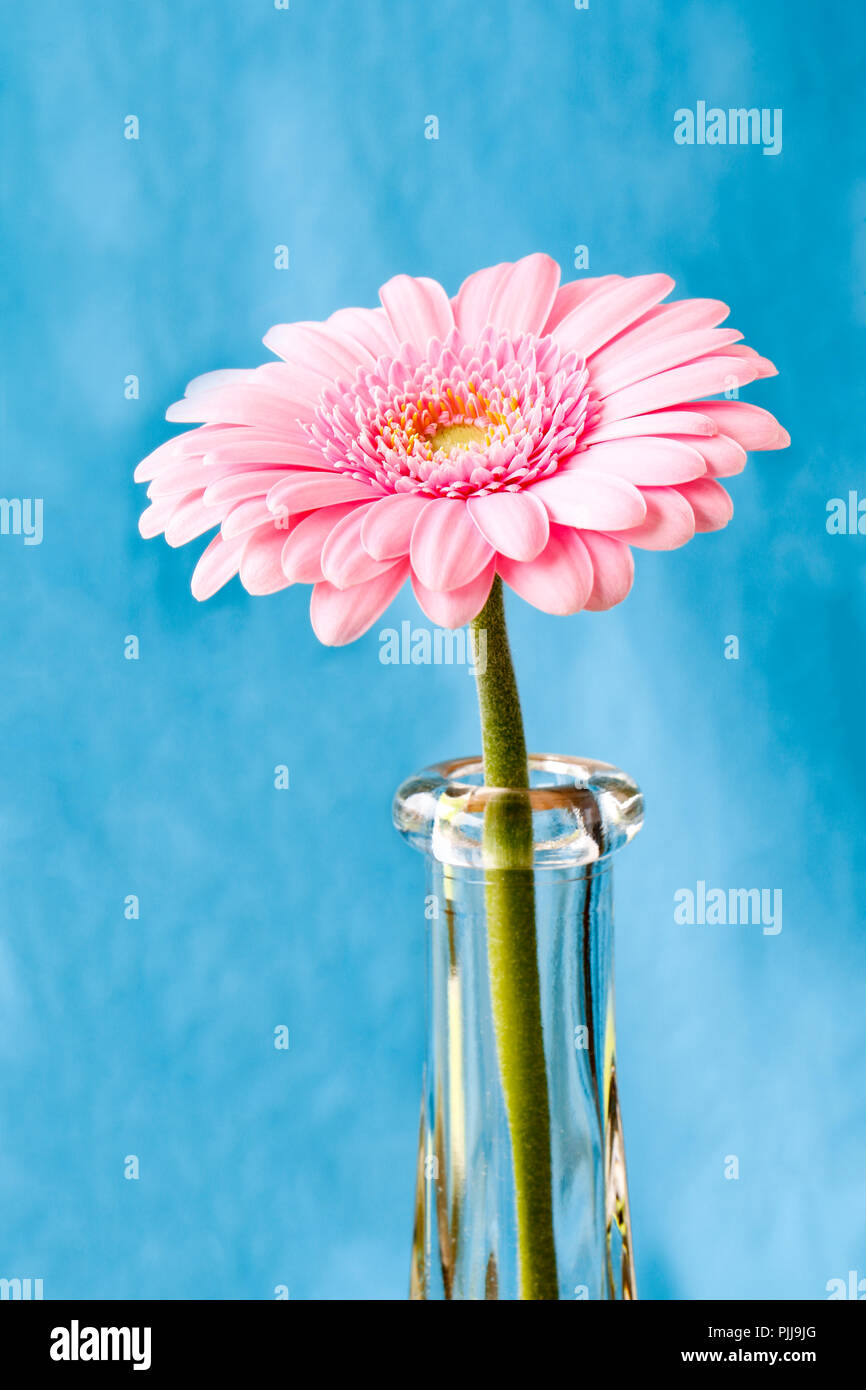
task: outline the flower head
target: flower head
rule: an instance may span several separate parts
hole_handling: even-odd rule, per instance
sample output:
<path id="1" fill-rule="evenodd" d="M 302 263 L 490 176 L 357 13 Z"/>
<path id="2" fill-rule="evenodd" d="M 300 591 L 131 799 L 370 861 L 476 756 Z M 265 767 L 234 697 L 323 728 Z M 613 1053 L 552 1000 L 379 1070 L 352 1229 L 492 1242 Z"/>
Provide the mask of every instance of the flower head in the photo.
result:
<path id="1" fill-rule="evenodd" d="M 784 448 L 789 437 L 768 411 L 733 399 L 702 399 L 775 373 L 771 363 L 740 343 L 741 333 L 718 326 L 730 311 L 718 300 L 661 302 L 674 285 L 666 275 L 588 278 L 561 286 L 557 263 L 540 254 L 473 273 L 452 300 L 435 280 L 398 275 L 381 288 L 381 309 L 342 309 L 325 321 L 277 325 L 264 343 L 280 359 L 251 370 L 217 371 L 194 380 L 166 418 L 200 426 L 167 442 L 139 465 L 135 479 L 151 481 L 140 530 L 179 545 L 219 526 L 192 575 L 193 594 L 204 600 L 237 573 L 250 593 L 264 595 L 296 582 L 312 583 L 311 618 L 319 639 L 337 645 L 356 639 L 379 617 L 408 577 L 426 615 L 439 626 L 462 626 L 481 611 L 496 573 L 523 598 L 548 613 L 608 608 L 625 598 L 633 578 L 632 548 L 670 549 L 729 521 L 733 504 L 718 480 L 744 468 L 747 449 Z"/>

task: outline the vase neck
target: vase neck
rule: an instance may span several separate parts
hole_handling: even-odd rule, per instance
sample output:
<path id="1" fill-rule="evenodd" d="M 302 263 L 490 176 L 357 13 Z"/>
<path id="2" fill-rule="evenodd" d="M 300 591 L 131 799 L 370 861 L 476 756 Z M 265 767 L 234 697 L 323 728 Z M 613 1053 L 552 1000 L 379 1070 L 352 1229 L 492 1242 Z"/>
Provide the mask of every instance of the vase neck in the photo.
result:
<path id="1" fill-rule="evenodd" d="M 514 1174 L 492 1016 L 484 875 L 475 870 L 444 865 L 430 856 L 425 904 L 428 939 L 428 1030 L 412 1270 L 413 1297 L 431 1299 L 514 1299 L 519 1296 L 514 1223 Z M 611 868 L 608 863 L 588 869 L 535 872 L 536 918 L 541 1008 L 551 1124 L 550 1160 L 554 1234 L 560 1299 L 627 1299 L 636 1296 L 615 1057 Z"/>
<path id="2" fill-rule="evenodd" d="M 543 1127 L 542 1145 L 529 1159 L 533 1182 L 543 1179 L 543 1214 L 553 1295 L 561 1300 L 633 1298 L 635 1289 L 615 1059 L 612 866 L 614 853 L 641 825 L 642 799 L 634 783 L 613 767 L 584 761 L 533 757 L 529 790 L 483 788 L 480 759 L 438 765 L 403 784 L 395 801 L 395 822 L 408 841 L 426 853 L 427 1049 L 420 1135 L 412 1274 L 412 1297 L 424 1299 L 516 1299 L 525 1295 L 520 1267 L 528 1227 L 524 1213 L 536 1194 L 519 1167 Z M 498 817 L 515 797 L 532 813 L 533 851 L 530 865 L 503 868 L 484 835 L 485 818 Z M 541 1127 L 525 1128 L 508 1089 L 518 1078 L 519 1097 L 545 1090 Z M 500 901 L 526 905 L 526 916 L 502 952 Z M 522 1003 L 532 1008 L 537 1049 L 516 1047 L 508 1029 L 523 1026 Z"/>

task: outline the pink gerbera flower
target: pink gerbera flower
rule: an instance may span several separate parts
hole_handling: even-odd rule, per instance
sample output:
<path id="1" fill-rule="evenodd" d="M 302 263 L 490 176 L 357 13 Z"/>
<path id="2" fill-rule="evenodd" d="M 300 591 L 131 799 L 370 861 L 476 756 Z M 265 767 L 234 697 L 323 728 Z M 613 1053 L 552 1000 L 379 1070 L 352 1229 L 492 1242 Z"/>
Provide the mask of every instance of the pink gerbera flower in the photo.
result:
<path id="1" fill-rule="evenodd" d="M 452 628 L 470 621 L 483 608 L 496 572 L 524 599 L 550 614 L 609 608 L 626 597 L 633 579 L 632 546 L 666 550 L 728 523 L 733 504 L 718 480 L 743 470 L 747 449 L 784 448 L 790 438 L 768 411 L 733 399 L 699 400 L 775 373 L 774 365 L 739 343 L 741 333 L 718 326 L 730 311 L 720 301 L 701 299 L 660 304 L 674 284 L 665 274 L 585 279 L 561 286 L 558 264 L 539 254 L 472 274 L 452 300 L 435 280 L 398 275 L 381 288 L 381 309 L 341 309 L 327 320 L 275 326 L 263 341 L 281 359 L 250 370 L 217 371 L 194 380 L 166 418 L 201 426 L 165 443 L 138 466 L 136 480 L 151 480 L 140 532 L 179 545 L 219 526 L 193 573 L 192 592 L 204 600 L 237 573 L 250 593 L 264 595 L 296 582 L 312 583 L 311 620 L 319 640 L 336 646 L 356 639 L 380 616 L 408 577 L 428 618 Z"/>

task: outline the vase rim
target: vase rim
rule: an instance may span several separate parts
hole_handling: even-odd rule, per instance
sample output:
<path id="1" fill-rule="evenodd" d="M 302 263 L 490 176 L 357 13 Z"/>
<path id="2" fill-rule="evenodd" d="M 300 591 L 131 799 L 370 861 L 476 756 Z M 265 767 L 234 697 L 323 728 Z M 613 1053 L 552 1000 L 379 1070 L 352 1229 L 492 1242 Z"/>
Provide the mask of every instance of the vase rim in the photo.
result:
<path id="1" fill-rule="evenodd" d="M 409 843 L 442 862 L 455 866 L 485 867 L 482 839 L 485 809 L 495 802 L 520 796 L 528 799 L 533 813 L 534 868 L 558 868 L 599 864 L 633 838 L 643 824 L 643 798 L 637 783 L 614 765 L 593 759 L 539 753 L 528 756 L 532 784 L 527 791 L 484 786 L 482 757 L 464 757 L 436 763 L 404 782 L 396 793 L 393 808 L 394 824 Z"/>

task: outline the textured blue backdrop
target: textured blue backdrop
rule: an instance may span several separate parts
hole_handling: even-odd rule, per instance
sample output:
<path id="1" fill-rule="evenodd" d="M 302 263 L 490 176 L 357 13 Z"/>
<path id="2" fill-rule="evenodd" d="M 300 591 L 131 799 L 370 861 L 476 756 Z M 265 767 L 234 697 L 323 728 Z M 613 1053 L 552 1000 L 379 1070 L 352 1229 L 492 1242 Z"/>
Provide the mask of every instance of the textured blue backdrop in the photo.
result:
<path id="1" fill-rule="evenodd" d="M 398 270 L 436 275 L 452 290 L 472 268 L 542 248 L 571 268 L 576 244 L 589 246 L 590 273 L 670 271 L 681 294 L 724 297 L 737 325 L 782 374 L 743 393 L 779 413 L 795 440 L 790 452 L 756 456 L 733 486 L 734 524 L 671 555 L 639 554 L 634 594 L 613 613 L 555 620 L 511 602 L 531 745 L 616 761 L 644 786 L 647 828 L 617 864 L 619 1053 L 641 1292 L 654 1297 L 824 1297 L 828 1279 L 866 1272 L 863 872 L 863 538 L 826 534 L 826 500 L 865 485 L 854 363 L 866 317 L 866 185 L 857 174 L 865 21 L 848 0 L 593 1 L 389 3 L 153 0 L 146 5 L 44 3 L 8 8 L 3 28 L 3 235 L 8 261 L 0 494 L 45 499 L 42 546 L 0 535 L 5 610 L 0 635 L 0 1275 L 43 1277 L 46 1297 L 270 1298 L 281 1283 L 297 1298 L 403 1297 L 406 1288 L 423 1026 L 422 864 L 389 829 L 390 794 L 408 771 L 478 747 L 472 685 L 464 670 L 381 666 L 376 631 L 345 651 L 322 650 L 310 632 L 305 588 L 251 600 L 236 582 L 203 607 L 187 588 L 201 542 L 181 551 L 138 538 L 133 463 L 170 433 L 161 414 L 196 372 L 263 361 L 260 336 L 271 323 L 374 302 L 378 284 Z M 675 925 L 673 893 L 698 882 L 783 889 L 784 930 Z M 784 151 L 674 144 L 674 110 L 696 104 L 783 108 Z M 291 766 L 291 791 L 273 790 L 274 764 Z M 418 616 L 407 590 L 386 621 Z M 290 1027 L 290 1051 L 273 1049 L 275 1025 Z M 140 660 L 124 660 L 126 635 L 140 637 Z M 124 1180 L 127 1154 L 139 1155 L 140 1180 Z M 124 919 L 126 895 L 139 895 L 140 920 Z M 126 115 L 139 116 L 140 140 L 123 138 Z M 279 243 L 291 247 L 290 270 L 273 267 Z M 124 399 L 127 375 L 140 377 L 140 400 Z M 729 634 L 740 637 L 740 660 L 723 659 Z M 739 1156 L 740 1179 L 725 1180 L 726 1155 Z M 440 118 L 439 141 L 423 137 L 429 114 Z"/>

